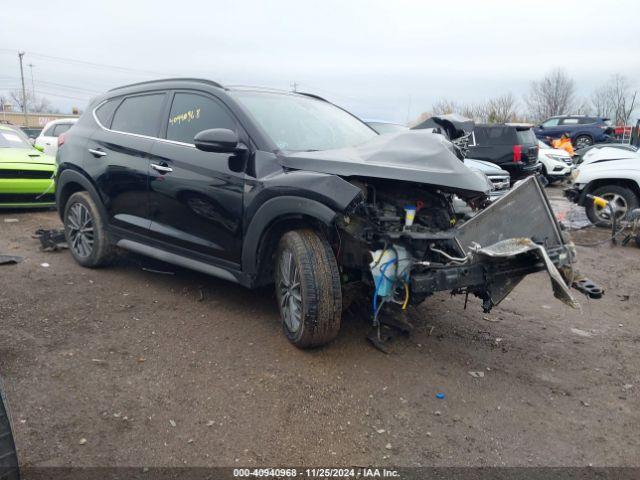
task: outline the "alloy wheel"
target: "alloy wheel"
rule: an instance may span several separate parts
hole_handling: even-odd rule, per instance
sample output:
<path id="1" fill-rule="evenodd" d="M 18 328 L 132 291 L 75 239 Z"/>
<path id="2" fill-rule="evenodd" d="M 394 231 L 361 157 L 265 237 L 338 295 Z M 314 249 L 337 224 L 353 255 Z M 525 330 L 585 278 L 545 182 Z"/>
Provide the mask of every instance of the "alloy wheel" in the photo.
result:
<path id="1" fill-rule="evenodd" d="M 592 142 L 590 138 L 586 137 L 582 136 L 584 137 L 579 137 L 576 141 L 576 149 L 578 150 L 585 147 L 592 145 Z"/>
<path id="2" fill-rule="evenodd" d="M 628 204 L 624 197 L 615 193 L 606 193 L 599 196 L 601 197 L 609 202 L 613 207 L 616 220 L 619 220 L 625 217 L 628 210 Z M 601 207 L 595 206 L 595 214 L 603 221 L 608 222 L 611 220 L 609 207 Z"/>
<path id="3" fill-rule="evenodd" d="M 299 270 L 290 251 L 286 250 L 282 252 L 279 267 L 278 289 L 280 306 L 284 322 L 291 333 L 295 333 L 300 329 L 302 322 L 302 308 L 301 287 Z"/>
<path id="4" fill-rule="evenodd" d="M 69 237 L 69 246 L 75 254 L 81 257 L 86 257 L 90 256 L 93 250 L 94 242 L 94 236 L 93 219 L 87 207 L 80 203 L 74 203 L 70 208 L 67 218 Z"/>

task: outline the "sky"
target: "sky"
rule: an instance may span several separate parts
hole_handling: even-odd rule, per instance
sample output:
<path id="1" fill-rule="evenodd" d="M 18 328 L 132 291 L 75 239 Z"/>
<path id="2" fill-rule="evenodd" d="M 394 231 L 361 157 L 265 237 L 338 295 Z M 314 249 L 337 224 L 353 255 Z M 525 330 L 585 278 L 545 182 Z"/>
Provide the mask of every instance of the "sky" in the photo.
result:
<path id="1" fill-rule="evenodd" d="M 302 0 L 183 0 L 176 2 L 123 0 L 62 2 L 34 0 L 27 2 L 3 2 L 0 35 L 0 96 L 21 87 L 17 51 L 24 51 L 25 86 L 46 97 L 65 114 L 73 107 L 84 108 L 91 97 L 116 86 L 144 80 L 175 76 L 203 77 L 227 84 L 256 85 L 290 90 L 295 82 L 298 90 L 318 94 L 364 118 L 404 123 L 415 118 L 442 97 L 461 102 L 478 102 L 508 92 L 522 99 L 531 82 L 560 67 L 575 80 L 578 96 L 586 97 L 614 73 L 625 75 L 640 90 L 640 1 L 563 0 L 511 1 L 341 0 L 306 1 Z"/>

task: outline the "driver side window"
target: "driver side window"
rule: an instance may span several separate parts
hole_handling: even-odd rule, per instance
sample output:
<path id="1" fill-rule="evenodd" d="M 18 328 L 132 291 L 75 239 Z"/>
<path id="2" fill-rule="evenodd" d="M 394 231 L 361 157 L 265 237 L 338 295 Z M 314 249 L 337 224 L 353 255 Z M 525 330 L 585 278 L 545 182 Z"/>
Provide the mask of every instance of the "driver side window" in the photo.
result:
<path id="1" fill-rule="evenodd" d="M 166 139 L 189 144 L 193 144 L 195 135 L 204 130 L 218 128 L 228 129 L 236 131 L 236 124 L 231 115 L 222 104 L 210 97 L 204 95 L 192 93 L 176 93 L 173 100 L 167 127 Z"/>

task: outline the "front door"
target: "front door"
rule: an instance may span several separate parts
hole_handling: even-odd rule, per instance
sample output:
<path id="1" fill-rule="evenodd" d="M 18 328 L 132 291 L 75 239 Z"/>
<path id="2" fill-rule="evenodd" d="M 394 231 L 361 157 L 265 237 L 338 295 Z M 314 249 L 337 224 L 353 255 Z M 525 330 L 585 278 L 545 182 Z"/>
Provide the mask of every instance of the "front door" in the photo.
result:
<path id="1" fill-rule="evenodd" d="M 232 169 L 237 159 L 235 154 L 205 152 L 197 149 L 193 144 L 195 135 L 203 130 L 214 128 L 225 128 L 238 131 L 239 127 L 231 113 L 219 100 L 209 95 L 192 92 L 175 92 L 166 124 L 165 139 L 158 140 L 152 147 L 150 162 L 150 212 L 152 220 L 151 235 L 156 239 L 183 250 L 181 253 L 205 255 L 229 262 L 235 266 L 240 263 L 242 236 L 242 211 L 244 180 L 244 172 Z"/>

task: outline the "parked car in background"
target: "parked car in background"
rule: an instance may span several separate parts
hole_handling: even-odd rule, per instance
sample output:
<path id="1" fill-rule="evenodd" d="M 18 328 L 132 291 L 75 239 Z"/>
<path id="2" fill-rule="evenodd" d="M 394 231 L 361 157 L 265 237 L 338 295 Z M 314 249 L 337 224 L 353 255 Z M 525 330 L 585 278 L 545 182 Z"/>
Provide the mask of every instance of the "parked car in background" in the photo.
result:
<path id="1" fill-rule="evenodd" d="M 490 192 L 489 197 L 492 202 L 503 196 L 505 194 L 510 190 L 511 181 L 509 172 L 490 162 L 467 158 L 464 161 L 465 165 L 470 168 L 483 172 L 489 179 L 493 186 L 493 190 Z"/>
<path id="2" fill-rule="evenodd" d="M 573 160 L 575 164 L 581 164 L 585 158 L 588 158 L 595 154 L 598 154 L 599 151 L 605 149 L 617 149 L 623 151 L 636 152 L 640 149 L 636 146 L 628 144 L 606 143 L 608 144 L 597 144 L 585 147 L 581 149 L 577 150 Z M 607 153 L 607 155 L 615 155 L 615 153 L 610 150 L 604 150 L 611 153 Z M 624 155 L 622 152 L 620 155 Z"/>
<path id="3" fill-rule="evenodd" d="M 541 172 L 547 179 L 551 183 L 568 179 L 573 168 L 573 161 L 571 155 L 564 150 L 553 148 L 541 140 L 538 140 L 539 149 L 538 158 L 539 161 L 542 165 L 542 170 Z"/>
<path id="4" fill-rule="evenodd" d="M 570 138 L 575 148 L 578 149 L 597 143 L 602 143 L 611 141 L 614 130 L 611 122 L 608 118 L 582 115 L 564 115 L 551 117 L 535 127 L 534 130 L 536 136 L 543 141 L 549 138 L 554 139 L 559 138 L 566 133 Z"/>
<path id="5" fill-rule="evenodd" d="M 624 219 L 629 212 L 640 205 L 640 153 L 618 148 L 605 148 L 594 150 L 572 173 L 573 186 L 565 190 L 565 195 L 574 202 L 585 207 L 587 216 L 592 223 L 599 226 L 610 226 L 610 215 L 607 209 L 598 206 L 586 196 L 589 194 L 601 197 L 612 203 L 615 209 L 617 219 Z"/>
<path id="6" fill-rule="evenodd" d="M 21 129 L 27 136 L 33 143 L 38 136 L 39 136 L 43 129 L 44 128 L 21 127 Z"/>
<path id="7" fill-rule="evenodd" d="M 381 134 L 394 133 L 410 129 L 407 126 L 390 122 L 379 120 L 365 120 L 365 123 L 372 128 L 378 133 Z"/>
<path id="8" fill-rule="evenodd" d="M 35 144 L 37 147 L 41 147 L 46 154 L 55 157 L 58 149 L 58 137 L 67 131 L 76 123 L 77 119 L 60 119 L 58 120 L 54 120 L 47 123 L 40 134 L 36 139 Z"/>
<path id="9" fill-rule="evenodd" d="M 476 124 L 468 140 L 466 157 L 474 159 L 488 161 L 509 172 L 512 181 L 537 173 L 542 169 L 538 159 L 538 143 L 530 125 L 522 124 Z"/>
<path id="10" fill-rule="evenodd" d="M 55 158 L 45 154 L 33 147 L 24 133 L 19 128 L 6 125 L 0 125 L 0 208 L 46 207 L 55 206 L 55 187 L 54 182 Z"/>

